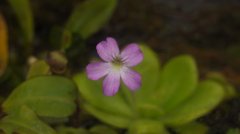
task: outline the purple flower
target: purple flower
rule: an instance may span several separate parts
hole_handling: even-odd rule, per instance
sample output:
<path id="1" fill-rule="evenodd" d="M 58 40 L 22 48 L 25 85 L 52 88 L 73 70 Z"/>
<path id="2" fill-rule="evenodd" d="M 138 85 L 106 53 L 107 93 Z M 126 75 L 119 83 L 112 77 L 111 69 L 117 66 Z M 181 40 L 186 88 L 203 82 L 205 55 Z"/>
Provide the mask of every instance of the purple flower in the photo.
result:
<path id="1" fill-rule="evenodd" d="M 141 75 L 138 73 L 130 69 L 131 67 L 135 66 L 140 63 L 143 59 L 143 54 L 138 45 L 134 43 L 130 44 L 126 47 L 120 53 L 119 48 L 117 43 L 115 39 L 110 37 L 109 37 L 104 41 L 100 42 L 96 47 L 97 51 L 103 62 L 95 62 L 91 63 L 86 67 L 87 73 L 88 78 L 92 80 L 97 80 L 105 76 L 105 78 L 103 82 L 103 89 L 104 95 L 108 96 L 112 96 L 116 94 L 120 86 L 120 79 L 122 79 L 123 83 L 131 90 L 133 91 L 137 89 L 141 86 Z"/>

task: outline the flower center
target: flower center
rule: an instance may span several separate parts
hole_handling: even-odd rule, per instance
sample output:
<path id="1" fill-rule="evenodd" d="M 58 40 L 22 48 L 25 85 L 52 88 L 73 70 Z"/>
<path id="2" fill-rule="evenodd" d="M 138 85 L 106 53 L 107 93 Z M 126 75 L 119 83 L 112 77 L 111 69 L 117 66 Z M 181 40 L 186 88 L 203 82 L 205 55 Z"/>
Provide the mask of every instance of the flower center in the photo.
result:
<path id="1" fill-rule="evenodd" d="M 114 69 L 118 70 L 118 71 L 122 68 L 123 64 L 122 58 L 118 57 L 115 57 L 112 62 L 112 64 L 114 68 Z"/>

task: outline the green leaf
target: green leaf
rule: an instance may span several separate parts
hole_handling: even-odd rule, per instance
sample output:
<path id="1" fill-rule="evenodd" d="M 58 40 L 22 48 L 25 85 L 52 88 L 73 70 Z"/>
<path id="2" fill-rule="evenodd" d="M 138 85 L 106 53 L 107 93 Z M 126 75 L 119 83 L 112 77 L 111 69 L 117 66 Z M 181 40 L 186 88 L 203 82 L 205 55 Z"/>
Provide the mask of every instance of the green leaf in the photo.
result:
<path id="1" fill-rule="evenodd" d="M 103 93 L 101 83 L 101 81 L 93 81 L 88 79 L 85 73 L 83 73 L 74 77 L 74 81 L 75 81 L 78 87 L 78 89 L 81 95 L 85 100 L 87 103 L 100 110 L 105 112 L 105 111 L 109 113 L 120 115 L 130 118 L 133 117 L 133 112 L 131 108 L 125 101 L 121 95 L 122 94 L 118 94 L 114 96 L 108 97 L 109 96 L 104 96 Z"/>
<path id="2" fill-rule="evenodd" d="M 166 111 L 170 111 L 182 102 L 193 93 L 197 84 L 197 81 L 198 75 L 195 63 L 192 57 L 187 55 L 182 55 L 184 56 L 179 56 L 171 60 L 166 64 L 161 72 L 160 76 L 159 85 L 158 91 L 154 92 L 153 93 L 153 97 L 157 103 L 158 104 L 160 104 L 162 108 Z"/>
<path id="3" fill-rule="evenodd" d="M 74 81 L 75 81 L 78 87 L 81 97 L 86 101 L 83 105 L 84 108 L 90 113 L 99 119 L 109 124 L 116 126 L 116 127 L 125 128 L 128 126 L 129 122 L 134 116 L 132 109 L 124 99 L 121 95 L 120 93 L 116 95 L 111 97 L 105 96 L 103 95 L 101 83 L 100 81 L 93 81 L 88 79 L 85 73 L 81 73 L 74 77 Z"/>
<path id="4" fill-rule="evenodd" d="M 37 115 L 45 117 L 60 118 L 68 117 L 69 116 L 75 111 L 76 107 L 75 103 L 74 102 L 76 98 L 76 94 L 75 90 L 76 88 L 73 82 L 70 80 L 63 77 L 55 76 L 39 76 L 41 77 L 37 77 L 30 79 L 23 83 L 14 90 L 4 103 L 3 106 L 3 110 L 8 113 L 10 113 L 14 111 L 23 105 L 27 106 L 35 111 Z"/>
<path id="5" fill-rule="evenodd" d="M 207 74 L 207 78 L 215 81 L 222 85 L 224 88 L 225 92 L 224 96 L 225 94 L 225 99 L 232 99 L 233 97 L 237 97 L 237 93 L 236 90 L 233 85 L 228 82 L 223 75 L 217 72 L 211 72 Z"/>
<path id="6" fill-rule="evenodd" d="M 98 125 L 94 126 L 89 130 L 91 133 L 92 134 L 117 134 L 117 133 L 114 129 L 109 127 L 105 125 Z"/>
<path id="7" fill-rule="evenodd" d="M 142 84 L 140 88 L 136 91 L 131 93 L 131 91 L 123 84 L 122 84 L 120 89 L 118 90 L 123 93 L 122 97 L 129 103 L 136 113 L 136 109 L 138 111 L 141 116 L 148 117 L 158 116 L 162 114 L 163 110 L 158 106 L 151 103 L 152 97 L 151 99 L 151 94 L 156 91 L 159 82 L 159 78 L 160 66 L 159 61 L 157 57 L 153 51 L 148 47 L 145 45 L 140 45 L 140 47 L 144 55 L 144 58 L 142 62 L 134 68 L 133 69 L 140 73 L 142 78 Z"/>
<path id="8" fill-rule="evenodd" d="M 140 116 L 145 118 L 154 119 L 159 118 L 159 117 L 164 115 L 165 111 L 160 107 L 155 104 L 149 103 L 150 102 L 146 102 L 138 105 L 138 110 L 140 113 L 139 117 Z"/>
<path id="9" fill-rule="evenodd" d="M 141 88 L 137 91 L 135 93 L 136 101 L 140 104 L 146 102 L 147 97 L 149 96 L 150 98 L 150 94 L 155 91 L 158 85 L 159 81 L 160 63 L 157 57 L 153 51 L 148 47 L 144 45 L 141 45 L 140 47 L 144 55 L 144 58 L 142 62 L 134 68 L 138 72 L 141 74 L 142 78 L 142 83 Z M 146 99 L 141 99 L 144 97 Z"/>
<path id="10" fill-rule="evenodd" d="M 163 117 L 160 120 L 165 123 L 169 125 L 180 125 L 191 122 L 192 121 L 208 113 L 220 103 L 224 96 L 224 92 L 222 86 L 219 84 L 211 80 L 204 80 L 206 81 L 202 82 L 198 85 L 196 90 L 192 96 L 191 96 L 180 105 L 168 113 Z"/>
<path id="11" fill-rule="evenodd" d="M 109 19 L 113 12 L 116 6 L 117 1 L 115 0 L 100 0 L 102 1 L 96 0 L 88 0 L 83 3 L 81 3 L 75 7 L 75 8 L 67 23 L 66 28 L 67 31 L 71 31 L 73 33 L 77 33 L 84 39 L 88 38 L 90 36 L 99 30 Z"/>
<path id="12" fill-rule="evenodd" d="M 50 68 L 48 64 L 43 60 L 39 60 L 39 61 L 34 62 L 31 66 L 29 70 L 27 78 L 29 79 L 30 78 L 38 76 L 50 74 L 51 70 L 50 72 Z"/>
<path id="13" fill-rule="evenodd" d="M 69 127 L 61 126 L 57 128 L 57 133 L 60 134 L 90 134 L 88 131 L 83 128 L 77 128 Z"/>
<path id="14" fill-rule="evenodd" d="M 97 118 L 104 122 L 114 126 L 116 127 L 123 128 L 127 128 L 130 124 L 132 119 L 127 117 L 122 116 L 118 114 L 113 114 L 105 111 L 101 111 L 101 110 L 96 108 L 91 105 L 87 104 L 84 104 L 84 107 L 86 110 Z M 113 101 L 112 101 L 112 102 L 116 103 Z"/>
<path id="15" fill-rule="evenodd" d="M 117 132 L 113 129 L 105 125 L 95 125 L 97 126 L 92 126 L 94 127 L 90 128 L 90 130 L 87 130 L 83 128 L 77 128 L 69 127 L 61 126 L 57 128 L 57 130 L 58 134 L 117 134 Z"/>
<path id="16" fill-rule="evenodd" d="M 20 25 L 23 32 L 24 40 L 25 38 L 26 43 L 31 43 L 33 39 L 33 33 L 34 35 L 33 31 L 34 27 L 33 29 L 33 18 L 31 9 L 30 5 L 29 0 L 8 0 L 10 4 L 15 12 L 15 14 L 16 14 Z"/>
<path id="17" fill-rule="evenodd" d="M 25 106 L 23 106 L 18 109 L 12 113 L 3 118 L 0 122 L 0 128 L 7 134 L 11 134 L 14 132 L 16 132 L 22 134 L 56 134 L 56 132 L 46 124 L 38 119 L 34 112 L 32 110 Z"/>
<path id="18" fill-rule="evenodd" d="M 161 122 L 152 120 L 138 120 L 130 124 L 130 126 L 128 130 L 128 133 L 131 134 L 169 134 Z"/>
<path id="19" fill-rule="evenodd" d="M 229 129 L 226 134 L 240 134 L 240 129 L 238 128 L 231 128 L 233 129 Z"/>
<path id="20" fill-rule="evenodd" d="M 60 117 L 56 118 L 58 117 L 41 117 L 41 121 L 42 120 L 47 123 L 51 125 L 52 124 L 53 125 L 58 124 L 62 124 L 70 120 L 68 119 L 70 118 L 66 117 L 58 118 Z"/>
<path id="21" fill-rule="evenodd" d="M 206 125 L 196 122 L 190 122 L 192 123 L 185 124 L 174 128 L 175 131 L 179 134 L 207 134 L 208 128 Z"/>

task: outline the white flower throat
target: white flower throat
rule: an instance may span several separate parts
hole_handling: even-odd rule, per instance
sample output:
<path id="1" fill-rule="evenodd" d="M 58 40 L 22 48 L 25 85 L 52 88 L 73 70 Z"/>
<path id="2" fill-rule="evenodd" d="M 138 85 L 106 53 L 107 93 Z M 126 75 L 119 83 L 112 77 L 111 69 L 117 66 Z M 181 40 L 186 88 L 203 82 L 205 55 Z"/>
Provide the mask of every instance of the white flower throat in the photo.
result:
<path id="1" fill-rule="evenodd" d="M 116 71 L 120 71 L 124 65 L 124 62 L 122 58 L 118 56 L 116 56 L 111 63 L 114 70 Z"/>

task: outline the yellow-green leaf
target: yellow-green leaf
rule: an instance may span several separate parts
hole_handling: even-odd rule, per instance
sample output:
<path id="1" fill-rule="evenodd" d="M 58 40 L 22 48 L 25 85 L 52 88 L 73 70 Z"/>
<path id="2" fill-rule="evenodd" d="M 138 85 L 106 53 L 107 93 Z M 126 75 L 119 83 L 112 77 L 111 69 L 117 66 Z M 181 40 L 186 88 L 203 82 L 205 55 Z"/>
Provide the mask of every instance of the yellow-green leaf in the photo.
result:
<path id="1" fill-rule="evenodd" d="M 84 104 L 84 108 L 93 115 L 102 121 L 109 124 L 114 126 L 117 127 L 122 128 L 126 128 L 131 124 L 131 120 L 133 119 L 126 117 L 125 117 L 119 114 L 113 114 L 109 112 L 105 111 L 103 111 L 99 109 L 88 104 Z"/>
<path id="2" fill-rule="evenodd" d="M 105 111 L 110 113 L 122 115 L 126 117 L 131 117 L 133 116 L 133 112 L 130 106 L 125 101 L 121 94 L 118 94 L 114 96 L 108 97 L 103 95 L 103 93 L 101 83 L 100 81 L 93 81 L 88 79 L 85 73 L 80 73 L 82 74 L 79 74 L 74 77 L 74 81 L 75 81 L 78 87 L 78 89 L 82 98 L 86 100 L 88 104 L 90 104 L 95 107 L 105 112 Z"/>
<path id="3" fill-rule="evenodd" d="M 25 105 L 35 111 L 38 116 L 57 118 L 62 118 L 70 116 L 75 111 L 76 107 L 75 101 L 76 97 L 76 88 L 74 83 L 70 80 L 63 77 L 57 76 L 38 76 L 40 77 L 35 77 L 30 79 L 23 83 L 15 89 L 3 104 L 3 110 L 8 113 L 10 113 L 18 109 L 23 105 Z"/>
<path id="4" fill-rule="evenodd" d="M 152 93 L 156 100 L 157 104 L 160 104 L 163 109 L 167 111 L 169 111 L 173 109 L 173 108 L 177 106 L 193 93 L 196 87 L 198 78 L 198 74 L 195 62 L 194 60 L 191 56 L 187 55 L 183 55 L 172 59 L 163 67 L 163 69 L 160 73 L 159 87 L 157 91 Z"/>
<path id="5" fill-rule="evenodd" d="M 30 78 L 38 76 L 50 74 L 51 70 L 50 72 L 50 68 L 48 64 L 43 60 L 39 60 L 39 61 L 34 62 L 30 67 L 27 78 L 29 79 Z"/>
<path id="6" fill-rule="evenodd" d="M 208 126 L 207 126 L 204 124 L 203 124 L 196 122 L 190 122 L 192 123 L 185 124 L 180 126 L 174 127 L 174 130 L 179 134 L 194 134 L 192 133 L 197 134 L 207 134 L 208 130 Z"/>
<path id="7" fill-rule="evenodd" d="M 34 35 L 33 30 L 34 28 L 33 23 L 33 18 L 31 9 L 29 0 L 8 0 L 14 11 L 18 19 L 23 35 L 24 38 L 26 43 L 31 43 L 33 39 L 33 33 Z"/>
<path id="8" fill-rule="evenodd" d="M 88 38 L 91 35 L 100 29 L 105 22 L 109 19 L 113 12 L 116 6 L 117 1 L 115 0 L 88 0 L 83 3 L 81 3 L 75 7 L 75 8 L 68 22 L 67 21 L 66 29 L 67 31 L 71 31 L 73 33 L 77 33 L 84 39 Z"/>
<path id="9" fill-rule="evenodd" d="M 56 132 L 49 126 L 40 120 L 38 118 L 34 112 L 29 108 L 25 106 L 23 106 L 21 107 L 12 113 L 11 113 L 2 119 L 1 118 L 0 124 L 0 128 L 7 134 L 13 134 L 13 132 L 15 132 L 21 134 L 56 134 Z"/>
<path id="10" fill-rule="evenodd" d="M 149 120 L 145 119 L 141 120 L 142 119 L 135 121 L 131 123 L 129 127 L 129 132 L 127 133 L 132 134 L 169 134 L 168 131 L 167 131 L 162 123 L 162 122 L 157 121 L 153 120 Z"/>
<path id="11" fill-rule="evenodd" d="M 180 105 L 168 113 L 163 117 L 160 120 L 166 124 L 175 126 L 178 125 L 182 125 L 190 122 L 204 115 L 209 112 L 219 104 L 222 100 L 224 96 L 224 91 L 222 86 L 216 82 L 212 80 L 206 80 L 200 83 L 199 83 L 195 91 L 192 96 L 191 96 Z"/>

